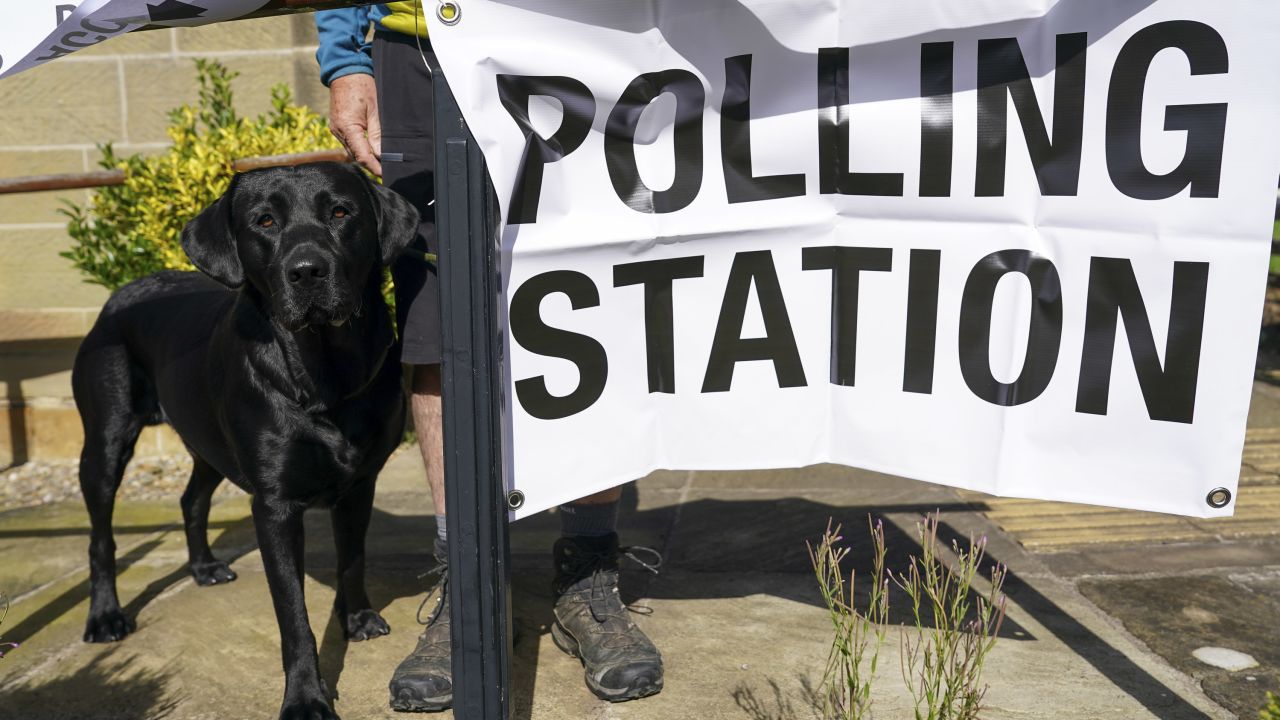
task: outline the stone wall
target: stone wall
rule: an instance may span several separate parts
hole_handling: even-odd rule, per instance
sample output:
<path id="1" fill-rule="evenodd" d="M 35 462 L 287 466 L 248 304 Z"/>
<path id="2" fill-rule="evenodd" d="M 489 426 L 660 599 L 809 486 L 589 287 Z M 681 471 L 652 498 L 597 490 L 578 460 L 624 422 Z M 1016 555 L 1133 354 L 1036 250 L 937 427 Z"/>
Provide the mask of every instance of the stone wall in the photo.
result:
<path id="1" fill-rule="evenodd" d="M 166 146 L 167 111 L 197 99 L 194 58 L 215 58 L 240 75 L 232 82 L 239 113 L 252 116 L 270 109 L 270 86 L 285 81 L 293 88 L 296 101 L 324 113 L 328 103 L 327 90 L 320 84 L 314 56 L 316 41 L 313 16 L 305 15 L 133 33 L 0 82 L 0 177 L 97 170 L 98 144 L 111 142 L 120 154 L 156 152 Z M 55 212 L 64 199 L 83 204 L 89 197 L 88 191 L 69 191 L 0 196 L 0 390 L 0 468 L 30 458 L 78 457 L 81 440 L 79 422 L 70 398 L 70 368 L 77 342 L 90 325 L 108 292 L 86 282 L 59 253 L 69 247 L 64 218 Z M 138 454 L 181 451 L 165 433 L 151 433 L 140 444 Z"/>

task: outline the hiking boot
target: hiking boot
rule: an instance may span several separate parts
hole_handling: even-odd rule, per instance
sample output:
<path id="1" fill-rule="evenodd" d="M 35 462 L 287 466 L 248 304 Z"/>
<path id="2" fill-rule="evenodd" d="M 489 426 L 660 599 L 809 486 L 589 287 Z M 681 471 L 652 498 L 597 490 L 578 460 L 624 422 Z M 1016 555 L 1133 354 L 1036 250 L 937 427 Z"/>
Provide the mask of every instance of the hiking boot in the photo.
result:
<path id="1" fill-rule="evenodd" d="M 644 563 L 634 556 L 633 551 L 644 550 L 659 555 L 648 548 L 619 548 L 616 532 L 603 537 L 564 537 L 556 542 L 553 552 L 556 564 L 553 640 L 560 649 L 583 662 L 587 687 L 599 698 L 612 702 L 621 702 L 657 694 L 663 688 L 663 669 L 660 653 L 646 635 L 631 621 L 618 589 L 618 561 L 620 556 L 629 557 L 655 573 L 661 557 L 652 565 Z"/>
<path id="2" fill-rule="evenodd" d="M 396 667 L 389 684 L 390 708 L 400 712 L 436 712 L 450 708 L 452 703 L 451 656 L 451 629 L 447 555 L 437 541 L 435 554 L 438 565 L 428 573 L 440 576 L 437 583 L 428 593 L 418 611 L 418 622 L 426 627 L 418 639 L 417 647 Z M 422 616 L 423 611 L 438 589 L 434 607 L 424 621 Z"/>

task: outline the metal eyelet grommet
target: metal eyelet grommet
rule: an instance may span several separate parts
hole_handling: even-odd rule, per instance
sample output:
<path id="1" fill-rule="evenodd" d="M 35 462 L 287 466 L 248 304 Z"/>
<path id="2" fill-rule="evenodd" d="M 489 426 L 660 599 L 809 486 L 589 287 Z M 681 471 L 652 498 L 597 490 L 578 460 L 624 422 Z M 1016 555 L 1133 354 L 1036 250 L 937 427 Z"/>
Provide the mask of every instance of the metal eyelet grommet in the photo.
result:
<path id="1" fill-rule="evenodd" d="M 455 2 L 441 2 L 437 5 L 436 12 L 437 17 L 445 26 L 452 26 L 457 24 L 461 18 L 461 8 L 459 4 Z"/>
<path id="2" fill-rule="evenodd" d="M 518 490 L 514 490 L 507 494 L 506 499 L 509 509 L 516 510 L 523 506 L 525 502 L 525 496 L 523 492 Z"/>
<path id="3" fill-rule="evenodd" d="M 1209 506 L 1216 509 L 1220 509 L 1229 505 L 1232 499 L 1232 494 L 1230 490 L 1220 487 L 1209 492 L 1205 500 Z"/>

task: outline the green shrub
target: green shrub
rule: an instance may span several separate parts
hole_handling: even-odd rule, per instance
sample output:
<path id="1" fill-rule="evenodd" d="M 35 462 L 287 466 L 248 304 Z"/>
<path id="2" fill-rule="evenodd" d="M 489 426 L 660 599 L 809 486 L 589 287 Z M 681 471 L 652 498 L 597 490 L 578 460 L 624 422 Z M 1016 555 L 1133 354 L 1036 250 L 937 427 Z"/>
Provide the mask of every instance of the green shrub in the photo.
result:
<path id="1" fill-rule="evenodd" d="M 1267 692 L 1267 705 L 1259 713 L 1260 720 L 1280 720 L 1280 694 Z"/>
<path id="2" fill-rule="evenodd" d="M 118 157 L 110 144 L 102 145 L 100 167 L 125 171 L 125 184 L 97 189 L 86 207 L 71 203 L 61 212 L 69 218 L 68 231 L 74 243 L 64 255 L 93 282 L 113 290 L 137 278 L 165 269 L 193 269 L 179 244 L 182 226 L 223 193 L 233 175 L 232 164 L 236 159 L 341 147 L 328 129 L 326 120 L 306 107 L 294 105 L 287 84 L 272 88 L 272 111 L 253 120 L 236 116 L 230 82 L 236 75 L 216 61 L 195 60 L 200 98 L 195 107 L 185 105 L 170 112 L 168 133 L 173 145 L 158 155 Z"/>

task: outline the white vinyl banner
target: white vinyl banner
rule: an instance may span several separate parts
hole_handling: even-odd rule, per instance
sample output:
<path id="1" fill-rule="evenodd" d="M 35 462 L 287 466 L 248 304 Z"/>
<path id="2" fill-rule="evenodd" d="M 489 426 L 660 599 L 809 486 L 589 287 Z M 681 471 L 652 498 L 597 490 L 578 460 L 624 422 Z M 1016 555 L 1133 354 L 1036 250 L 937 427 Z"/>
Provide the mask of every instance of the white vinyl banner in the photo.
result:
<path id="1" fill-rule="evenodd" d="M 43 0 L 8 0 L 14 8 L 6 8 L 5 22 L 0 25 L 0 78 L 18 73 L 96 45 L 128 32 L 150 27 L 196 26 L 239 18 L 266 6 L 267 0 Z"/>
<path id="2" fill-rule="evenodd" d="M 1270 0 L 1012 0 L 1005 2 L 841 0 L 462 0 L 458 24 L 431 23 L 432 43 L 489 165 L 504 214 L 504 283 L 508 308 L 509 481 L 528 498 L 518 517 L 643 476 L 654 469 L 739 469 L 797 467 L 828 461 L 1002 495 L 1080 502 L 1208 517 L 1232 513 L 1207 499 L 1217 487 L 1235 492 L 1250 392 L 1280 161 L 1278 142 L 1280 4 Z"/>

